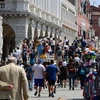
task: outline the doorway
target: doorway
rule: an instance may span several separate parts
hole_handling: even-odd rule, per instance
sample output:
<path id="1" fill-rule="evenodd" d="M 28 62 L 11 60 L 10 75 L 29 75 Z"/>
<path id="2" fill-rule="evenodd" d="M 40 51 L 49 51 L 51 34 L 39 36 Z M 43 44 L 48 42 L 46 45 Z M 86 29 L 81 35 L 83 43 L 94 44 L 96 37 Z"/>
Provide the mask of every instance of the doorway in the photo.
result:
<path id="1" fill-rule="evenodd" d="M 15 48 L 15 35 L 14 31 L 11 26 L 10 26 L 7 24 L 3 24 L 3 46 L 2 51 L 3 49 L 2 60 L 6 61 L 5 60 L 7 56 L 8 57 L 9 54 L 10 56 L 11 51 L 12 53 Z"/>

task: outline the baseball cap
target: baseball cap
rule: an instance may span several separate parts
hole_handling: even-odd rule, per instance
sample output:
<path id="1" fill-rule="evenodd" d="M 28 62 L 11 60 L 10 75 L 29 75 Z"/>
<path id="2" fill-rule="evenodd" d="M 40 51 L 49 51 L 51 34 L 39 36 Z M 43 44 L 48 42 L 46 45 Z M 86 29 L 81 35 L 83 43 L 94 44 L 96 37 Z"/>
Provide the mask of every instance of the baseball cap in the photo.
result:
<path id="1" fill-rule="evenodd" d="M 42 63 L 42 60 L 40 59 L 38 59 L 38 63 Z"/>

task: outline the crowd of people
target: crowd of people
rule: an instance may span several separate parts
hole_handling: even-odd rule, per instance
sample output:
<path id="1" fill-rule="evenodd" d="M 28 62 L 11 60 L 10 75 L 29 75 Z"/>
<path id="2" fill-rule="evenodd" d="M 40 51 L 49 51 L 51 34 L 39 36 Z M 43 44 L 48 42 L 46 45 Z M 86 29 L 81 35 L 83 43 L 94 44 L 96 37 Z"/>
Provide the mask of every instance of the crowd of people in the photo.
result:
<path id="1" fill-rule="evenodd" d="M 24 39 L 22 44 L 21 47 L 17 46 L 17 47 L 12 54 L 17 60 L 17 64 L 25 69 L 26 75 L 28 82 L 29 90 L 33 90 L 34 87 L 35 91 L 34 95 L 40 97 L 41 95 L 42 88 L 44 88 L 44 89 L 48 87 L 48 91 L 49 97 L 54 97 L 54 93 L 56 93 L 56 87 L 57 85 L 61 87 L 62 88 L 66 88 L 67 82 L 69 83 L 69 90 L 74 90 L 76 86 L 80 83 L 80 89 L 83 89 L 85 95 L 85 91 L 84 88 L 86 87 L 87 77 L 89 80 L 91 75 L 91 77 L 93 76 L 95 77 L 94 73 L 98 72 L 97 67 L 96 59 L 94 59 L 91 57 L 90 57 L 86 59 L 84 56 L 87 51 L 91 53 L 94 48 L 95 48 L 95 42 L 93 39 L 89 42 L 88 42 L 83 38 L 79 39 L 77 38 L 71 43 L 65 36 L 63 40 L 51 37 L 50 38 L 44 37 L 40 37 L 33 40 L 35 41 L 30 40 L 32 39 Z M 92 99 L 90 100 L 98 100 L 100 99 L 95 99 L 92 97 L 91 97 Z M 52 56 L 55 58 L 50 59 L 49 60 L 50 56 Z M 4 65 L 4 64 L 5 63 L 1 64 Z M 92 46 L 92 50 L 91 49 Z"/>

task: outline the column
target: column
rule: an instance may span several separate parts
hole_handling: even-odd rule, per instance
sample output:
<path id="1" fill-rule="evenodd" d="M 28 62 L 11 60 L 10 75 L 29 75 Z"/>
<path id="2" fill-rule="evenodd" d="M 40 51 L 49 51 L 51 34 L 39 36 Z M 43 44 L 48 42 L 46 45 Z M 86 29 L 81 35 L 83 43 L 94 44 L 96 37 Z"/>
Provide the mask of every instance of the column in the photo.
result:
<path id="1" fill-rule="evenodd" d="M 52 32 L 52 36 L 54 39 L 55 35 L 55 29 L 53 27 Z"/>
<path id="2" fill-rule="evenodd" d="M 51 30 L 49 26 L 48 28 L 48 38 L 50 38 L 50 34 L 52 34 L 50 32 Z"/>
<path id="3" fill-rule="evenodd" d="M 45 25 L 43 25 L 43 38 L 45 35 Z"/>
<path id="4" fill-rule="evenodd" d="M 31 24 L 32 34 L 32 39 L 33 41 L 34 37 L 35 25 L 34 21 L 33 20 Z"/>
<path id="5" fill-rule="evenodd" d="M 28 37 L 28 27 L 30 22 L 31 21 L 25 18 L 20 18 L 18 19 L 11 25 L 14 26 L 14 31 L 16 36 L 15 41 L 16 41 L 16 45 L 18 45 L 21 41 L 22 40 Z"/>

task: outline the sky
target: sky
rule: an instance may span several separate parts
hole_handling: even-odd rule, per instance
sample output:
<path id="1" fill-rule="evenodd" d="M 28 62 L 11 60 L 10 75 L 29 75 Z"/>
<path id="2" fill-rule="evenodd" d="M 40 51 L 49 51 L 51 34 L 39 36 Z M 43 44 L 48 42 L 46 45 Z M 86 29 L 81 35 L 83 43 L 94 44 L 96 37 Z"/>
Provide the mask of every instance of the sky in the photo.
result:
<path id="1" fill-rule="evenodd" d="M 97 6 L 97 8 L 99 4 L 100 6 L 100 0 L 90 0 L 91 5 Z"/>

